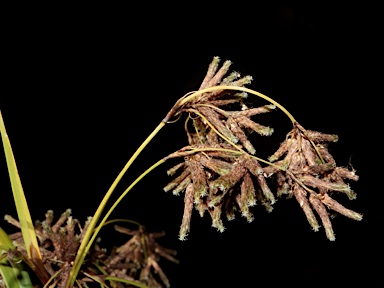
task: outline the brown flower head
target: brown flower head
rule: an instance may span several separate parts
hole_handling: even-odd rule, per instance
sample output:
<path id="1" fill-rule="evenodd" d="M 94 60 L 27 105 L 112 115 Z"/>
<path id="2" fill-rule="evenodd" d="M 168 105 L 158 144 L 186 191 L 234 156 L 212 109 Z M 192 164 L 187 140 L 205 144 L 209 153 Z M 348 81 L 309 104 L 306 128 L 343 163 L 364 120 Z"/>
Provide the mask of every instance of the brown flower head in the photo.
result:
<path id="1" fill-rule="evenodd" d="M 88 282 L 106 283 L 106 276 L 112 276 L 131 281 L 134 287 L 144 284 L 150 287 L 163 287 L 157 280 L 161 280 L 165 287 L 170 287 L 169 281 L 158 263 L 161 257 L 178 264 L 178 260 L 174 257 L 177 252 L 163 247 L 156 242 L 157 238 L 164 236 L 165 232 L 157 233 L 148 233 L 141 225 L 137 231 L 115 225 L 115 229 L 119 232 L 131 236 L 129 240 L 120 247 L 116 247 L 109 253 L 104 249 L 100 248 L 98 243 L 95 243 L 82 264 L 81 275 L 77 280 L 81 287 L 87 287 Z M 45 220 L 41 222 L 37 221 L 35 227 L 36 234 L 38 238 L 44 266 L 50 276 L 57 274 L 49 287 L 65 287 L 78 249 L 89 224 L 89 219 L 82 228 L 77 219 L 72 218 L 70 209 L 67 209 L 54 224 L 53 210 L 47 211 Z M 21 231 L 10 235 L 16 247 L 15 251 L 7 251 L 7 257 L 18 261 L 21 259 L 28 260 Z M 5 219 L 16 227 L 20 228 L 20 222 L 7 214 Z M 113 287 L 127 287 L 117 282 Z"/>
<path id="2" fill-rule="evenodd" d="M 172 174 L 180 170 L 179 175 L 164 188 L 165 192 L 172 191 L 176 195 L 185 190 L 184 201 L 185 205 L 183 218 L 179 236 L 180 240 L 184 240 L 190 229 L 190 223 L 193 206 L 198 210 L 201 218 L 207 210 L 212 219 L 212 226 L 222 233 L 225 229 L 221 219 L 221 214 L 225 213 L 228 220 L 232 220 L 235 216 L 234 211 L 239 210 L 249 223 L 253 220 L 253 216 L 248 207 L 254 206 L 258 200 L 265 206 L 268 211 L 272 211 L 271 206 L 275 201 L 274 196 L 270 190 L 263 175 L 263 170 L 257 159 L 246 153 L 242 153 L 227 144 L 222 144 L 220 149 L 218 144 L 215 151 L 213 147 L 200 145 L 198 146 L 190 146 L 172 154 L 168 157 L 176 157 L 184 156 L 185 162 L 181 165 L 170 169 L 167 174 Z"/>
<path id="3" fill-rule="evenodd" d="M 41 222 L 37 221 L 35 225 L 35 230 L 39 243 L 39 247 L 42 257 L 43 266 L 47 273 L 51 276 L 60 271 L 51 287 L 63 287 L 68 279 L 70 271 L 78 249 L 80 245 L 90 221 L 90 217 L 85 223 L 83 227 L 80 226 L 79 221 L 71 216 L 71 210 L 69 209 L 62 213 L 58 220 L 54 224 L 54 214 L 52 210 L 48 210 L 45 216 L 45 220 Z M 22 255 L 22 259 L 26 260 L 30 265 L 21 231 L 10 235 L 17 248 L 14 253 Z M 19 228 L 20 228 L 20 223 L 15 219 L 9 215 L 6 215 L 5 218 L 9 223 Z"/>
<path id="4" fill-rule="evenodd" d="M 161 258 L 165 258 L 175 263 L 179 262 L 174 256 L 176 255 L 176 251 L 163 247 L 157 243 L 156 239 L 165 235 L 165 232 L 157 233 L 147 233 L 142 226 L 137 230 L 133 230 L 116 225 L 115 228 L 118 232 L 131 236 L 127 242 L 121 246 L 114 249 L 109 257 L 102 257 L 102 267 L 109 275 L 133 281 L 135 279 L 139 281 L 139 283 L 143 283 L 151 287 L 163 287 L 158 281 L 155 276 L 157 274 L 161 281 L 166 287 L 171 287 L 168 279 L 158 263 Z"/>
<path id="5" fill-rule="evenodd" d="M 244 104 L 247 93 L 221 89 L 210 92 L 203 93 L 182 104 L 176 104 L 164 121 L 168 121 L 169 115 L 177 115 L 185 111 L 189 116 L 185 126 L 189 144 L 190 145 L 172 154 L 166 158 L 184 157 L 184 162 L 177 165 L 168 171 L 169 175 L 178 174 L 164 189 L 178 195 L 185 190 L 185 208 L 179 238 L 184 240 L 190 229 L 191 214 L 194 206 L 202 217 L 207 210 L 212 219 L 212 226 L 216 228 L 221 232 L 225 229 L 221 219 L 221 214 L 225 214 L 230 221 L 234 218 L 234 211 L 238 210 L 249 222 L 254 219 L 248 207 L 255 205 L 258 199 L 270 212 L 275 199 L 269 188 L 263 175 L 263 170 L 256 158 L 251 156 L 257 151 L 248 138 L 250 133 L 255 132 L 263 136 L 268 136 L 273 133 L 273 129 L 254 122 L 251 118 L 258 114 L 270 112 L 275 109 L 275 105 L 267 105 L 256 108 L 249 108 Z M 219 58 L 215 57 L 209 68 L 206 76 L 201 84 L 200 89 L 223 85 L 242 86 L 251 82 L 252 77 L 248 76 L 241 78 L 238 72 L 231 73 L 228 77 L 224 78 L 229 69 L 231 62 L 227 60 L 219 70 Z"/>
<path id="6" fill-rule="evenodd" d="M 313 131 L 306 130 L 296 122 L 293 130 L 289 132 L 285 140 L 280 146 L 278 150 L 268 159 L 275 163 L 264 168 L 264 175 L 267 177 L 275 176 L 278 187 L 278 195 L 286 194 L 295 197 L 314 231 L 318 231 L 319 225 L 312 209 L 316 211 L 322 221 L 328 240 L 334 241 L 335 237 L 329 217 L 327 209 L 332 210 L 355 220 L 362 220 L 362 215 L 350 210 L 346 208 L 330 197 L 331 193 L 336 192 L 345 193 L 349 199 L 355 199 L 356 195 L 345 181 L 347 179 L 357 181 L 358 177 L 354 172 L 342 167 L 337 167 L 334 159 L 329 152 L 327 146 L 329 142 L 336 142 L 338 139 L 337 135 L 331 135 Z"/>
<path id="7" fill-rule="evenodd" d="M 225 214 L 229 220 L 233 219 L 237 209 L 249 222 L 254 220 L 249 208 L 259 201 L 268 211 L 272 211 L 272 205 L 275 199 L 267 184 L 267 178 L 273 177 L 277 186 L 277 195 L 295 196 L 313 229 L 317 231 L 319 227 L 314 211 L 318 214 L 325 228 L 327 237 L 331 240 L 335 239 L 327 209 L 335 211 L 353 219 L 361 220 L 362 216 L 342 206 L 331 197 L 332 192 L 343 192 L 352 200 L 356 196 L 345 181 L 346 179 L 357 180 L 358 176 L 353 171 L 337 166 L 327 148 L 328 142 L 337 142 L 337 136 L 306 130 L 298 124 L 291 114 L 277 102 L 258 92 L 242 87 L 253 79 L 249 76 L 241 78 L 237 71 L 224 78 L 229 69 L 231 62 L 227 61 L 219 68 L 219 58 L 215 56 L 198 91 L 180 98 L 162 122 L 167 123 L 174 117 L 187 112 L 188 116 L 185 126 L 189 145 L 165 158 L 184 157 L 185 161 L 170 169 L 167 174 L 177 176 L 163 189 L 177 195 L 185 191 L 185 208 L 179 238 L 184 240 L 190 229 L 191 214 L 194 206 L 202 217 L 207 210 L 212 219 L 212 226 L 221 231 L 225 231 L 220 215 Z M 251 117 L 274 110 L 277 105 L 291 120 L 294 126 L 280 147 L 269 159 L 269 163 L 254 156 L 256 150 L 248 135 L 254 131 L 263 137 L 273 134 L 273 129 L 255 122 Z M 248 108 L 245 102 L 247 96 L 246 92 L 255 94 L 274 104 L 255 108 Z M 265 162 L 270 164 L 263 168 L 259 162 Z M 238 86 L 237 90 L 229 86 Z M 223 90 L 219 88 L 224 85 Z"/>

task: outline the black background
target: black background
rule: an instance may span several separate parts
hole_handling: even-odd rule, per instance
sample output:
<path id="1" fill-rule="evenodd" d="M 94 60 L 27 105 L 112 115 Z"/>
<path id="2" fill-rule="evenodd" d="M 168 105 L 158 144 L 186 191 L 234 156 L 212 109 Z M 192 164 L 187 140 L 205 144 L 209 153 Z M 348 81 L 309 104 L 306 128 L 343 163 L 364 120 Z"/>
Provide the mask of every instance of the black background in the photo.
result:
<path id="1" fill-rule="evenodd" d="M 176 100 L 188 92 L 197 89 L 214 55 L 234 62 L 232 69 L 255 78 L 249 87 L 271 97 L 287 108 L 305 128 L 339 135 L 340 140 L 330 148 L 339 166 L 352 165 L 360 177 L 360 181 L 350 184 L 359 197 L 350 202 L 345 195 L 336 195 L 340 203 L 364 215 L 363 221 L 357 222 L 339 215 L 333 220 L 336 242 L 327 241 L 323 230 L 312 232 L 296 200 L 280 199 L 268 215 L 261 206 L 254 207 L 255 221 L 249 224 L 240 215 L 232 222 L 225 221 L 226 231 L 222 234 L 215 231 L 208 216 L 201 218 L 194 212 L 189 240 L 182 242 L 177 239 L 183 212 L 183 198 L 164 193 L 162 189 L 170 180 L 165 171 L 178 162 L 165 163 L 150 174 L 134 188 L 117 208 L 110 218 L 125 218 L 139 221 L 151 231 L 166 230 L 167 236 L 158 240 L 163 246 L 178 250 L 179 266 L 161 259 L 160 264 L 170 279 L 172 287 L 222 287 L 257 286 L 262 283 L 304 286 L 310 283 L 354 284 L 359 281 L 369 282 L 378 280 L 383 253 L 380 230 L 384 219 L 377 204 L 383 199 L 374 162 L 379 155 L 373 135 L 375 98 L 366 91 L 373 79 L 368 79 L 367 64 L 373 59 L 366 46 L 369 37 L 358 16 L 360 7 L 279 1 L 254 1 L 250 7 L 237 2 L 227 7 L 222 3 L 212 10 L 204 6 L 156 4 L 108 7 L 43 7 L 40 12 L 29 13 L 28 7 L 12 12 L 12 20 L 5 25 L 3 37 L 3 91 L 0 97 L 0 105 L 33 219 L 43 220 L 46 210 L 53 209 L 57 216 L 69 207 L 81 222 L 93 214 L 106 191 L 134 151 L 164 117 Z M 156 161 L 185 145 L 187 141 L 183 128 L 183 120 L 166 126 L 142 153 L 121 182 L 112 198 L 116 199 L 135 178 Z M 263 123 L 274 127 L 276 133 L 269 138 L 259 138 L 256 145 L 258 155 L 265 158 L 274 151 L 290 129 L 289 119 L 280 111 L 262 118 Z M 0 173 L 0 213 L 16 216 L 4 158 Z M 108 227 L 100 234 L 104 246 L 121 245 L 126 239 Z M 7 231 L 15 231 L 3 220 L 0 225 Z M 255 105 L 265 105 L 263 101 L 257 99 Z"/>

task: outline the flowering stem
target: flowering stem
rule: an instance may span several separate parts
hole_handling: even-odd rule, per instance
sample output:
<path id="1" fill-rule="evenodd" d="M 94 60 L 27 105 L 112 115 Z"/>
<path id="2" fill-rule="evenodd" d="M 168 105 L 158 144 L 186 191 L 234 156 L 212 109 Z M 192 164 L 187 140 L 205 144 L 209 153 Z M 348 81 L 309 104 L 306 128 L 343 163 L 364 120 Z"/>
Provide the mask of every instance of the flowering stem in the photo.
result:
<path id="1" fill-rule="evenodd" d="M 252 158 L 256 159 L 261 162 L 265 163 L 265 164 L 273 166 L 282 171 L 286 171 L 288 172 L 285 168 L 258 157 L 251 155 L 243 150 L 237 151 L 229 149 L 209 147 L 210 148 L 194 148 L 188 151 L 178 152 L 173 153 L 162 159 L 165 161 L 169 159 L 178 157 L 182 157 L 200 152 L 211 151 L 218 151 L 227 152 L 239 155 L 246 154 L 247 154 Z"/>
<path id="2" fill-rule="evenodd" d="M 292 172 L 288 171 L 286 171 L 288 175 L 290 175 L 294 181 L 300 185 L 303 189 L 312 194 L 316 196 L 317 197 L 319 197 L 319 194 L 314 191 L 306 186 L 306 185 L 302 183 L 303 182 L 299 180 Z"/>
<path id="3" fill-rule="evenodd" d="M 181 107 L 185 104 L 190 101 L 194 98 L 204 93 L 216 91 L 221 90 L 234 90 L 246 92 L 257 96 L 264 99 L 273 104 L 281 110 L 289 117 L 293 124 L 297 122 L 292 115 L 280 104 L 271 98 L 261 93 L 248 88 L 236 86 L 228 86 L 224 85 L 222 86 L 216 86 L 208 88 L 202 89 L 180 99 L 176 103 L 174 106 L 163 120 L 166 124 L 172 117 L 176 115 L 180 107 Z"/>
<path id="4" fill-rule="evenodd" d="M 117 185 L 119 183 L 123 176 L 134 161 L 146 146 L 160 130 L 165 124 L 164 122 L 161 122 L 155 129 L 140 146 L 132 156 L 117 177 L 114 181 L 102 200 L 90 223 L 82 241 L 78 251 L 73 265 L 69 276 L 69 280 L 66 284 L 66 288 L 73 287 L 75 281 L 79 272 L 81 266 L 93 242 L 101 228 L 103 223 L 105 222 L 106 218 L 102 224 L 95 230 L 96 225 L 106 205 L 106 204 Z"/>
<path id="5" fill-rule="evenodd" d="M 133 220 L 125 219 L 112 219 L 114 220 L 110 220 L 103 223 L 102 227 L 103 227 L 110 224 L 118 222 L 124 222 L 134 224 L 141 228 L 144 225 L 142 225 L 138 222 Z"/>
<path id="6" fill-rule="evenodd" d="M 95 230 L 93 234 L 86 247 L 86 251 L 88 251 L 91 247 L 94 240 L 96 239 L 97 235 L 106 222 L 106 221 L 110 215 L 116 207 L 131 189 L 143 178 L 154 169 L 165 162 L 165 161 L 163 158 L 154 164 L 138 177 L 120 196 L 111 207 L 100 222 L 100 224 Z"/>
<path id="7" fill-rule="evenodd" d="M 217 111 L 227 117 L 231 114 L 226 111 L 217 107 L 217 106 L 212 105 L 208 104 L 199 104 L 195 106 L 209 107 Z"/>

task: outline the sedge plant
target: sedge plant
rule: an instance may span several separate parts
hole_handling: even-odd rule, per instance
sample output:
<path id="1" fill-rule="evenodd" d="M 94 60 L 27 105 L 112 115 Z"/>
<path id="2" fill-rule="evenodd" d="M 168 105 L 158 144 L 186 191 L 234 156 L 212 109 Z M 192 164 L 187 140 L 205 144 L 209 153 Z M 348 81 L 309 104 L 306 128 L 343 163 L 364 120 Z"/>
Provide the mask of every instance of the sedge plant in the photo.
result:
<path id="1" fill-rule="evenodd" d="M 228 73 L 231 62 L 226 60 L 220 68 L 218 56 L 214 58 L 198 90 L 187 94 L 178 100 L 160 123 L 136 151 L 123 168 L 104 196 L 94 215 L 81 226 L 76 218 L 72 218 L 70 210 L 65 211 L 55 223 L 52 211 L 47 211 L 45 221 L 33 223 L 31 219 L 9 140 L 0 113 L 0 129 L 19 221 L 7 215 L 6 220 L 22 230 L 16 235 L 8 235 L 0 229 L 0 270 L 3 287 L 33 287 L 27 271 L 34 273 L 41 283 L 40 287 L 87 287 L 88 282 L 97 282 L 102 287 L 167 287 L 171 284 L 157 262 L 161 257 L 177 263 L 175 251 L 160 246 L 155 240 L 164 234 L 146 232 L 141 224 L 128 220 L 109 220 L 111 213 L 134 186 L 149 173 L 167 160 L 177 158 L 183 160 L 166 172 L 174 178 L 164 188 L 165 193 L 171 191 L 175 196 L 184 193 L 184 210 L 178 239 L 185 240 L 189 234 L 193 208 L 197 210 L 201 217 L 208 213 L 212 220 L 212 226 L 220 232 L 225 230 L 223 218 L 230 220 L 238 213 L 250 223 L 254 219 L 250 208 L 259 202 L 270 213 L 277 197 L 292 197 L 297 201 L 313 230 L 318 231 L 321 223 L 329 240 L 334 242 L 335 236 L 329 214 L 333 211 L 355 220 L 362 220 L 362 215 L 347 208 L 332 198 L 332 193 L 338 192 L 343 193 L 350 199 L 355 199 L 356 195 L 349 186 L 348 180 L 359 180 L 354 171 L 338 166 L 328 149 L 329 143 L 338 141 L 338 136 L 305 129 L 283 106 L 265 95 L 245 87 L 253 78 L 249 76 L 241 77 L 238 72 Z M 107 203 L 118 184 L 137 157 L 166 124 L 180 119 L 186 114 L 184 129 L 189 144 L 159 160 L 140 175 L 106 211 Z M 250 135 L 255 133 L 266 137 L 273 133 L 273 128 L 259 124 L 255 120 L 259 114 L 272 112 L 280 109 L 292 123 L 292 129 L 273 155 L 266 160 L 257 156 L 255 146 Z M 118 222 L 128 222 L 138 229 L 129 229 L 123 226 L 115 225 L 117 232 L 129 235 L 129 240 L 109 254 L 99 246 L 96 240 L 103 226 Z M 259 97 L 269 104 L 255 108 L 248 108 L 251 97 Z"/>

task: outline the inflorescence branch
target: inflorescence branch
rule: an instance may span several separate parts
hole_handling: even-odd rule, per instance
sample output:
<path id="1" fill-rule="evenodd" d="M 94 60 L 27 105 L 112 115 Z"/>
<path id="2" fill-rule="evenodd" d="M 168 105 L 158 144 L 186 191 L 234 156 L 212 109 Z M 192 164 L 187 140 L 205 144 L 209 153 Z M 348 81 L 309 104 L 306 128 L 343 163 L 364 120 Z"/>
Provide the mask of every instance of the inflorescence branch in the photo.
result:
<path id="1" fill-rule="evenodd" d="M 250 223 L 254 218 L 249 208 L 260 202 L 269 213 L 276 199 L 269 186 L 270 178 L 277 184 L 276 196 L 280 197 L 284 194 L 297 200 L 313 230 L 318 231 L 320 226 L 316 215 L 317 213 L 323 225 L 328 239 L 334 241 L 335 237 L 329 215 L 329 209 L 355 220 L 362 220 L 362 215 L 346 208 L 331 197 L 332 193 L 339 192 L 346 194 L 349 199 L 355 199 L 356 195 L 345 181 L 350 180 L 358 181 L 358 177 L 355 172 L 338 166 L 328 150 L 328 143 L 338 141 L 338 136 L 304 129 L 283 106 L 263 94 L 243 87 L 251 82 L 252 76 L 241 77 L 237 71 L 224 78 L 228 72 L 231 62 L 227 60 L 219 69 L 219 58 L 215 56 L 198 91 L 189 93 L 177 101 L 175 105 L 163 120 L 166 124 L 174 117 L 186 113 L 188 116 L 185 128 L 189 145 L 169 155 L 164 159 L 183 157 L 185 161 L 168 170 L 168 174 L 175 177 L 163 190 L 170 191 L 176 196 L 185 191 L 184 202 L 184 213 L 179 235 L 180 240 L 185 240 L 190 230 L 190 224 L 193 207 L 203 216 L 206 210 L 212 219 L 212 226 L 222 233 L 225 229 L 220 215 L 225 214 L 228 220 L 235 219 L 235 211 L 239 211 Z M 269 157 L 268 161 L 255 157 L 256 149 L 249 136 L 253 131 L 262 136 L 269 136 L 274 132 L 273 128 L 255 122 L 253 116 L 274 111 L 278 106 L 292 121 L 293 127 L 275 153 Z M 272 103 L 256 108 L 247 108 L 247 92 L 258 96 Z M 260 163 L 267 164 L 264 168 Z"/>

